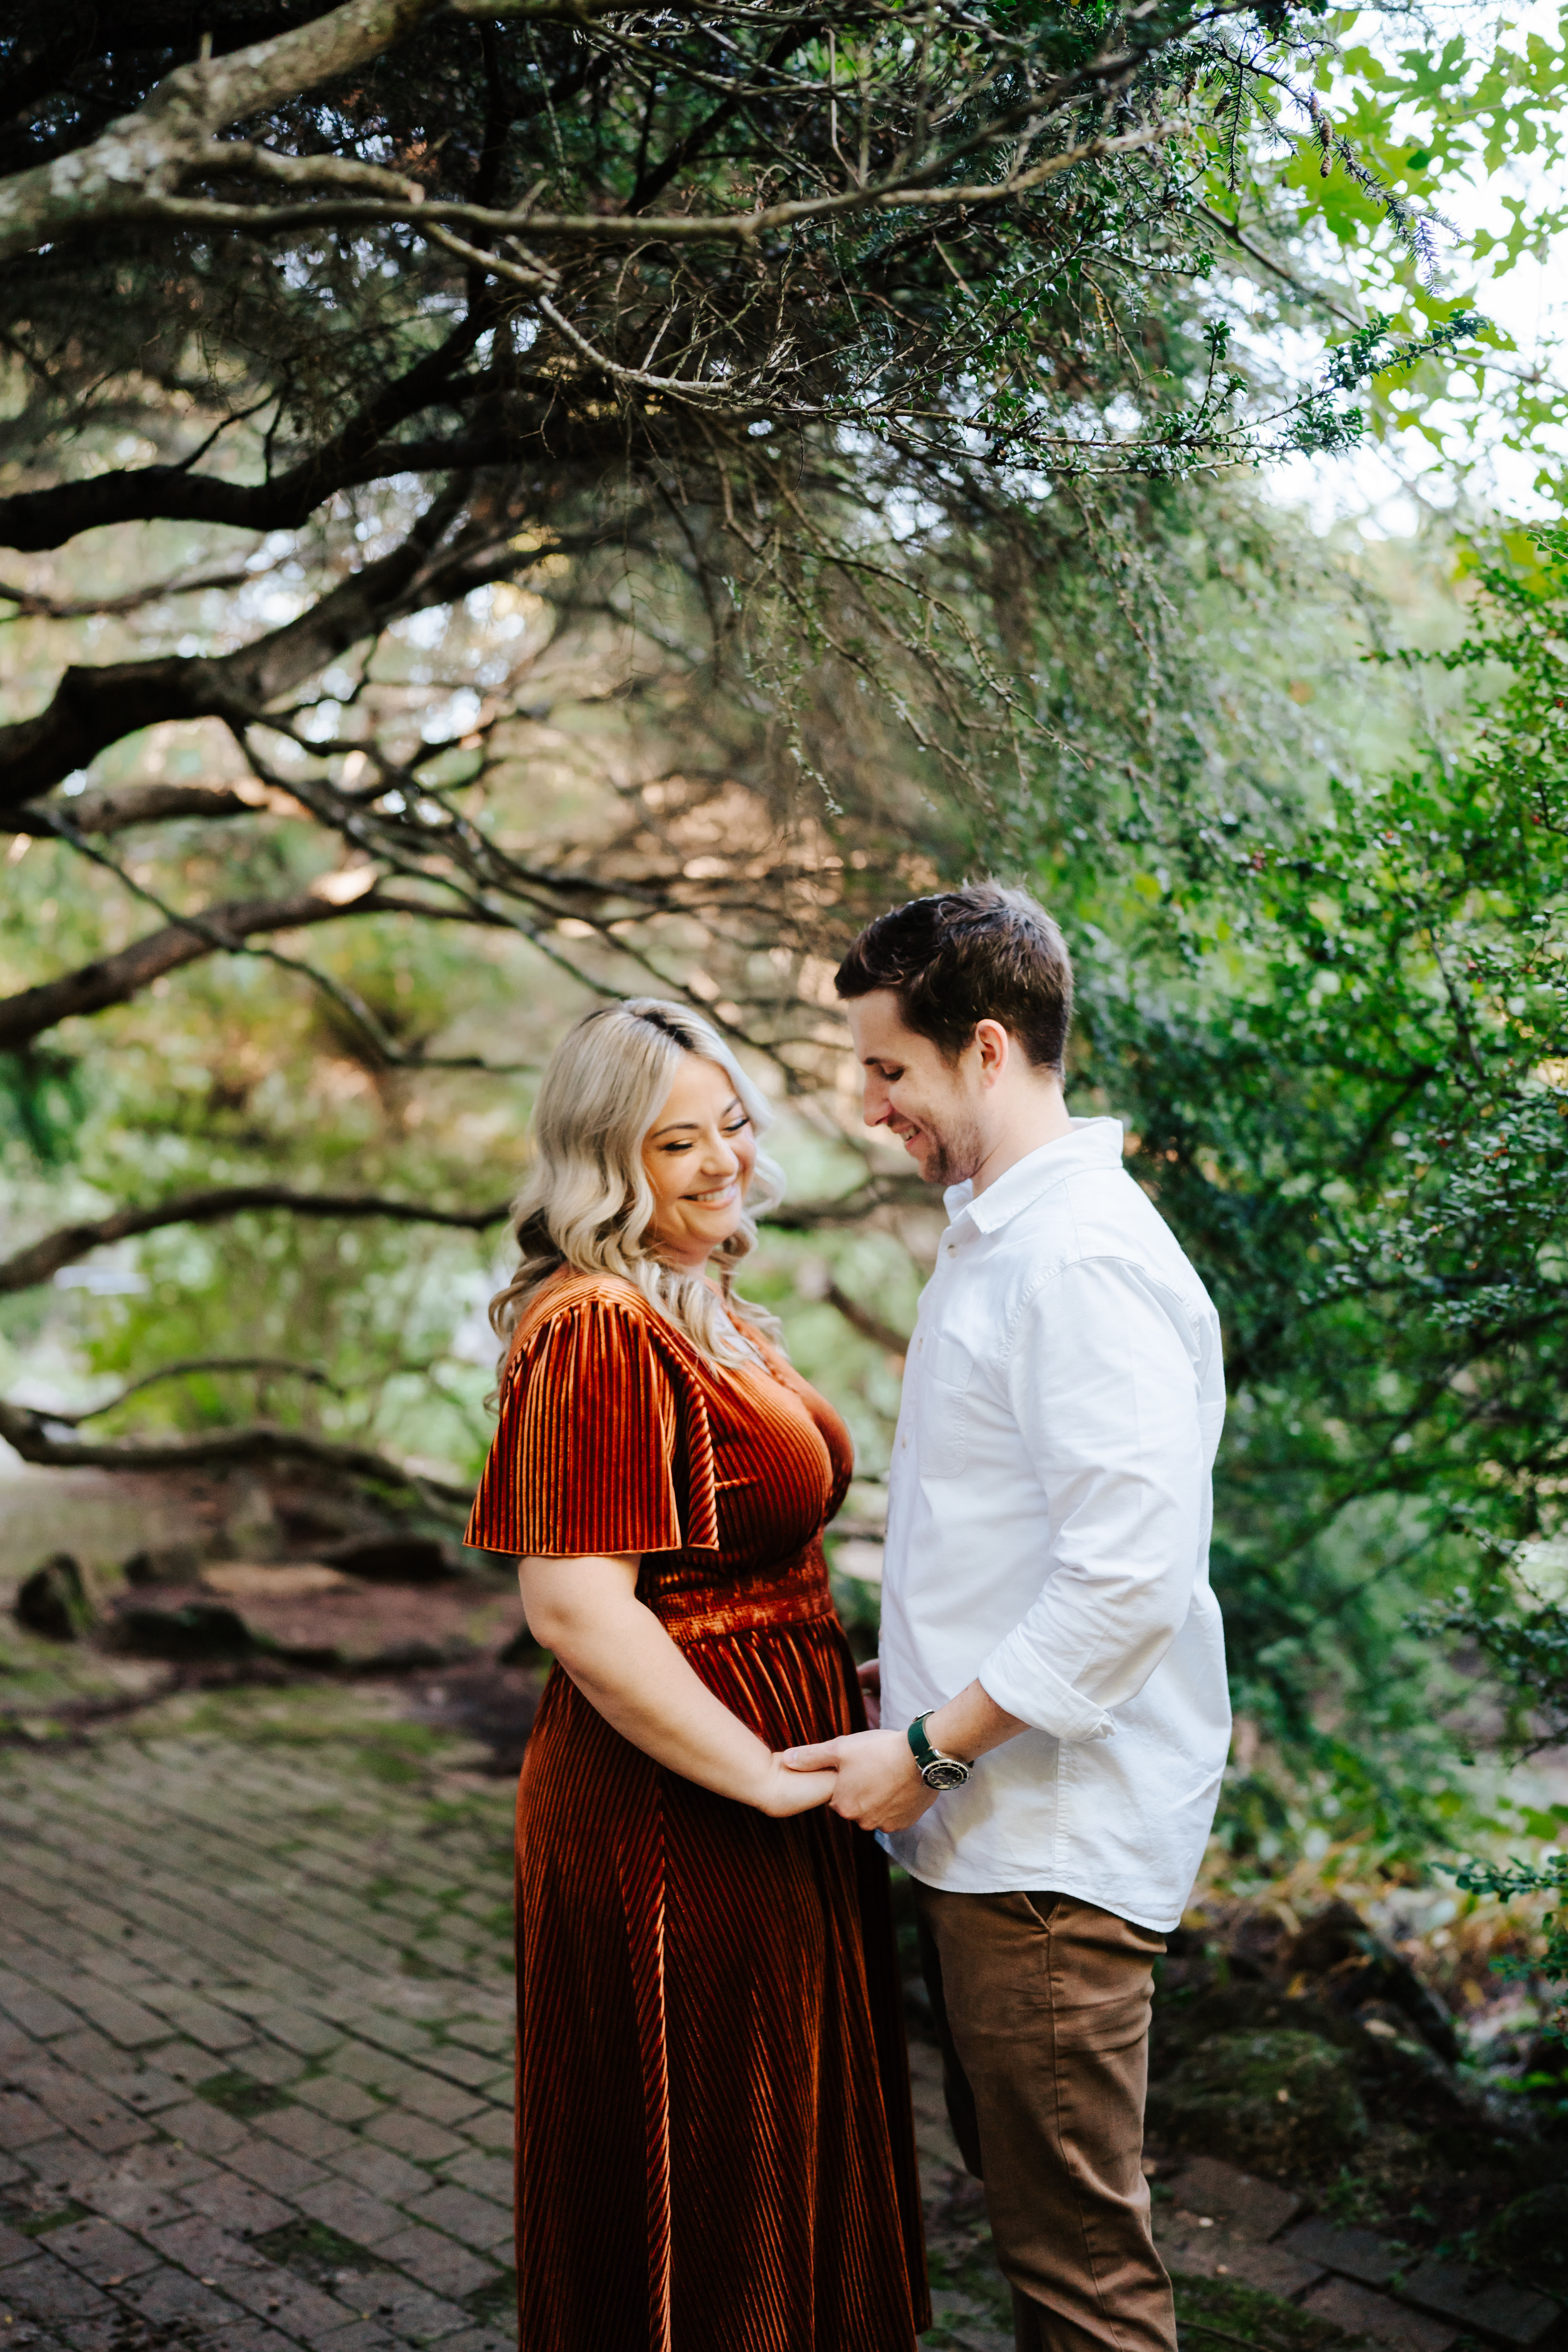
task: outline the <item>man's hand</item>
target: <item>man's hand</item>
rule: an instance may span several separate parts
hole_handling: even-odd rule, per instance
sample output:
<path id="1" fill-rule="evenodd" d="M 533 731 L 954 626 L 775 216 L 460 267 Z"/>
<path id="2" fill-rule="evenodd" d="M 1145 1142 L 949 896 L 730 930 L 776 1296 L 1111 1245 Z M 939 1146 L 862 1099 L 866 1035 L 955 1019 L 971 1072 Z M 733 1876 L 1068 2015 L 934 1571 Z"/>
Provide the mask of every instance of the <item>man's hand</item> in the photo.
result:
<path id="1" fill-rule="evenodd" d="M 779 1760 L 792 1770 L 811 1771 L 829 1768 L 837 1770 L 837 1785 L 829 1801 L 831 1810 L 866 1830 L 899 1831 L 913 1824 L 935 1801 L 938 1793 L 925 1786 L 904 1734 L 889 1728 L 845 1736 L 825 1743 L 784 1751 Z"/>

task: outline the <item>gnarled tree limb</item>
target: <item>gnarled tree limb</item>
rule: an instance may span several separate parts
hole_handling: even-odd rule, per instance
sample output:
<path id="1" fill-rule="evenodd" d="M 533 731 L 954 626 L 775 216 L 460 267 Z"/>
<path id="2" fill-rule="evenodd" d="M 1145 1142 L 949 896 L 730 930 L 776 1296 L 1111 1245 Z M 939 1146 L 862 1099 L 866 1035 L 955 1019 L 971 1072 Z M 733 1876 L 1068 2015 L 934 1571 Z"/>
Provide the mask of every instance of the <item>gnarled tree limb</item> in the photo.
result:
<path id="1" fill-rule="evenodd" d="M 201 910 L 189 923 L 170 924 L 114 954 L 0 1001 L 0 1051 L 16 1051 L 63 1020 L 128 1001 L 159 977 L 216 952 L 215 932 L 238 948 L 247 937 L 259 933 L 284 931 L 339 918 L 389 910 L 374 891 L 341 906 L 309 891 L 282 901 L 229 901 Z"/>
<path id="2" fill-rule="evenodd" d="M 795 1203 L 786 1201 L 767 1213 L 763 1223 L 784 1231 L 807 1232 L 859 1223 L 882 1207 L 929 1208 L 932 1205 L 932 1189 L 918 1177 L 878 1174 L 842 1195 Z"/>
<path id="3" fill-rule="evenodd" d="M 243 566 L 151 583 L 141 588 L 101 598 L 61 598 L 0 583 L 0 602 L 16 606 L 15 617 L 37 617 L 60 620 L 124 615 L 174 597 L 243 585 L 251 578 L 264 576 Z"/>
<path id="4" fill-rule="evenodd" d="M 174 656 L 65 670 L 49 706 L 34 717 L 0 729 L 0 810 L 16 807 L 42 794 L 124 736 L 162 721 L 217 716 L 241 726 L 259 716 L 268 703 L 398 616 L 455 591 L 447 572 L 462 573 L 464 590 L 470 583 L 455 550 L 443 566 L 436 551 L 462 510 L 461 488 L 448 487 L 434 499 L 398 547 L 331 589 L 303 614 L 232 653 L 214 657 Z"/>
<path id="5" fill-rule="evenodd" d="M 378 1218 L 479 1232 L 502 1222 L 510 1212 L 504 1202 L 475 1210 L 448 1210 L 374 1195 L 302 1192 L 279 1183 L 210 1188 L 141 1207 L 121 1209 L 98 1220 L 81 1221 L 57 1229 L 0 1263 L 0 1293 L 20 1291 L 50 1280 L 56 1272 L 100 1247 L 180 1223 L 210 1223 L 253 1210 L 282 1209 L 300 1215 L 358 1219 Z"/>
<path id="6" fill-rule="evenodd" d="M 97 1467 L 122 1471 L 213 1469 L 297 1461 L 328 1467 L 344 1476 L 406 1491 L 449 1507 L 465 1507 L 471 1496 L 470 1486 L 409 1471 L 376 1452 L 261 1423 L 196 1437 L 142 1443 L 134 1440 L 87 1442 L 50 1435 L 51 1430 L 64 1425 L 53 1415 L 0 1401 L 0 1434 L 26 1462 L 50 1467 Z"/>
<path id="7" fill-rule="evenodd" d="M 50 1421 L 76 1430 L 88 1421 L 104 1416 L 149 1388 L 167 1381 L 214 1372 L 256 1372 L 298 1379 L 341 1395 L 341 1385 L 321 1367 L 268 1355 L 219 1358 L 195 1358 L 173 1360 L 134 1380 L 114 1395 L 95 1405 L 71 1412 L 55 1411 L 49 1415 Z"/>
<path id="8" fill-rule="evenodd" d="M 258 814 L 256 805 L 231 790 L 150 783 L 123 787 L 115 792 L 88 791 L 59 803 L 59 814 L 75 835 L 105 835 L 147 823 L 184 819 L 216 820 Z M 42 804 L 29 804 L 16 811 L 5 821 L 5 830 L 39 838 L 58 838 L 60 828 Z"/>
<path id="9" fill-rule="evenodd" d="M 50 1280 L 58 1270 L 99 1248 L 180 1223 L 208 1223 L 255 1210 L 280 1209 L 295 1214 L 354 1220 L 377 1218 L 479 1233 L 505 1222 L 510 1211 L 504 1202 L 472 1210 L 446 1209 L 371 1194 L 305 1192 L 277 1183 L 211 1188 L 59 1227 L 0 1263 L 0 1294 L 23 1290 Z M 809 1231 L 858 1222 L 884 1205 L 904 1200 L 927 1205 L 928 1196 L 917 1180 L 879 1179 L 849 1194 L 832 1201 L 782 1205 L 767 1214 L 764 1223 L 785 1231 Z M 900 1353 L 907 1342 L 879 1320 L 866 1335 Z"/>
<path id="10" fill-rule="evenodd" d="M 327 16 L 220 58 L 209 58 L 178 68 L 153 89 L 137 112 L 115 122 L 94 143 L 0 182 L 0 260 L 92 226 L 108 217 L 134 216 L 139 200 L 165 187 L 193 163 L 225 124 L 282 101 L 376 58 L 436 12 L 442 0 L 352 0 Z"/>
<path id="11" fill-rule="evenodd" d="M 324 16 L 221 58 L 208 58 L 177 68 L 152 90 L 137 111 L 116 121 L 93 143 L 0 182 L 0 260 L 101 225 L 159 217 L 173 189 L 212 160 L 220 170 L 225 158 L 214 152 L 216 134 L 227 125 L 275 107 L 374 60 L 438 13 L 446 0 L 350 0 Z M 625 12 L 625 0 L 519 0 L 507 11 L 510 19 L 572 24 Z M 404 182 L 411 212 L 424 192 L 416 182 Z M 381 181 L 397 181 L 400 175 L 378 171 Z"/>
<path id="12" fill-rule="evenodd" d="M 443 470 L 500 462 L 511 453 L 506 436 L 492 433 L 466 444 L 454 436 L 426 442 L 393 442 L 390 437 L 400 425 L 437 403 L 453 404 L 483 393 L 483 382 L 456 382 L 490 318 L 483 306 L 476 306 L 440 344 L 382 389 L 303 460 L 260 482 L 242 483 L 173 463 L 117 469 L 0 499 L 0 542 L 25 552 L 57 548 L 86 528 L 158 518 L 264 531 L 299 529 L 325 498 L 399 471 Z"/>
<path id="13" fill-rule="evenodd" d="M 900 1332 L 840 1287 L 837 1282 L 829 1280 L 822 1293 L 823 1297 L 857 1332 L 893 1356 L 902 1364 L 910 1344 L 909 1336 Z"/>

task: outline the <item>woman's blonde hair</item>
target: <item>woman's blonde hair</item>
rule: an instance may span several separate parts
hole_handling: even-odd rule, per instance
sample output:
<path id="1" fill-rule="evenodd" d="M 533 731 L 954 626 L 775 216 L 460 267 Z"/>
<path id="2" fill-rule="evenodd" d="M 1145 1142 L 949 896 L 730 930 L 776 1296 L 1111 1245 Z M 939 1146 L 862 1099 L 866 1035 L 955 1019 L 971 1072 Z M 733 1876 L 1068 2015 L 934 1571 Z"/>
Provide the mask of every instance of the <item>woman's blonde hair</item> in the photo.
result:
<path id="1" fill-rule="evenodd" d="M 656 998 L 635 998 L 594 1011 L 579 1020 L 559 1043 L 546 1068 L 533 1113 L 534 1162 L 511 1213 L 521 1259 L 517 1273 L 489 1305 L 490 1324 L 507 1343 L 542 1286 L 564 1268 L 617 1276 L 630 1282 L 710 1360 L 731 1366 L 756 1362 L 759 1354 L 731 1318 L 731 1306 L 770 1336 L 778 1329 L 774 1318 L 738 1298 L 732 1289 L 734 1269 L 756 1243 L 755 1216 L 783 1197 L 783 1171 L 759 1151 L 741 1223 L 717 1251 L 719 1291 L 701 1273 L 666 1264 L 644 1245 L 657 1204 L 641 1158 L 644 1141 L 669 1092 L 683 1055 L 697 1055 L 725 1071 L 756 1133 L 771 1123 L 767 1106 L 712 1024 L 698 1013 Z"/>

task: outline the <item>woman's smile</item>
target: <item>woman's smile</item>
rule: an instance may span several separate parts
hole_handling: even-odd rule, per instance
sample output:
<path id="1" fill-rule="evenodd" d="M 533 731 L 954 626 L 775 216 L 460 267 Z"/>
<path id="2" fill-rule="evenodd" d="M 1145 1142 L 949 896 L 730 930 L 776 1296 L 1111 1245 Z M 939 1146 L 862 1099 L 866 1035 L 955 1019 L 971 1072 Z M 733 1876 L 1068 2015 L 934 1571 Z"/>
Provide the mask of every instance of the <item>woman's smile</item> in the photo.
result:
<path id="1" fill-rule="evenodd" d="M 647 1239 L 668 1261 L 697 1272 L 740 1225 L 756 1159 L 756 1137 L 729 1075 L 717 1065 L 693 1053 L 679 1065 L 669 1094 L 643 1144 L 643 1165 L 656 1205 Z"/>

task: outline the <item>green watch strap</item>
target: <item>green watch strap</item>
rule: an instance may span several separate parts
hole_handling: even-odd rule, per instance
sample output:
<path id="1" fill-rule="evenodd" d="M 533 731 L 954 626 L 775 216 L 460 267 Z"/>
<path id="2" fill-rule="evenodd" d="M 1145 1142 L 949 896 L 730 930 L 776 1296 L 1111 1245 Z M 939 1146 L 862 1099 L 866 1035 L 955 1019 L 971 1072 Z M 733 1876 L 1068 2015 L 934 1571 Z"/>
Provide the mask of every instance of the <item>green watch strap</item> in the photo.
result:
<path id="1" fill-rule="evenodd" d="M 925 1727 L 932 1709 L 928 1709 L 910 1723 L 908 1728 L 907 1738 L 918 1767 L 923 1772 L 931 1765 L 938 1760 L 938 1753 L 928 1737 Z"/>

